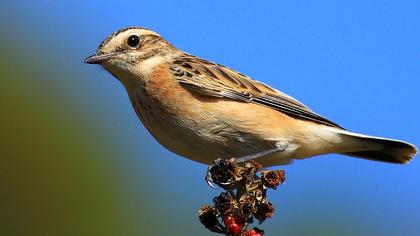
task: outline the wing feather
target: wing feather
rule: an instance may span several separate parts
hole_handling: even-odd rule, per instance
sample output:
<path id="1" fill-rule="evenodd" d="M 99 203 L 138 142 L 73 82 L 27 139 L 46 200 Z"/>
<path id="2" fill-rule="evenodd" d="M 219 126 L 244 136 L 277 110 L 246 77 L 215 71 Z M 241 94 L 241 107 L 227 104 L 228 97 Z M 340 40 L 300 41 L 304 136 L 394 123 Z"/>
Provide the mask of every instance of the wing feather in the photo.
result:
<path id="1" fill-rule="evenodd" d="M 186 54 L 176 59 L 170 69 L 175 78 L 185 87 L 190 90 L 207 96 L 222 97 L 230 99 L 262 105 L 279 111 L 296 118 L 307 120 L 317 123 L 339 128 L 343 129 L 338 125 L 323 117 L 317 114 L 301 103 L 288 95 L 283 93 L 249 77 L 224 66 L 195 57 L 191 55 Z"/>

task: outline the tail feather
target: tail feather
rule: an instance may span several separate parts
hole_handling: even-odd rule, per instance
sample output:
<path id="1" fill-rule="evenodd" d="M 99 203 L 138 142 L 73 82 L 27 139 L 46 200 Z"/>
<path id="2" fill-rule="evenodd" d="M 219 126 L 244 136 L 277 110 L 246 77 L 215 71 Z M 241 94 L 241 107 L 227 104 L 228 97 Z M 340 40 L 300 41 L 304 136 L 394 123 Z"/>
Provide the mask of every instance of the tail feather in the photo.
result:
<path id="1" fill-rule="evenodd" d="M 340 153 L 342 154 L 355 157 L 384 162 L 401 164 L 405 164 L 411 161 L 417 153 L 417 150 L 415 146 L 409 143 L 403 141 L 383 138 L 364 135 L 354 133 L 345 131 L 339 133 L 344 136 L 346 140 L 351 140 L 351 145 L 355 145 L 356 149 L 353 151 Z"/>

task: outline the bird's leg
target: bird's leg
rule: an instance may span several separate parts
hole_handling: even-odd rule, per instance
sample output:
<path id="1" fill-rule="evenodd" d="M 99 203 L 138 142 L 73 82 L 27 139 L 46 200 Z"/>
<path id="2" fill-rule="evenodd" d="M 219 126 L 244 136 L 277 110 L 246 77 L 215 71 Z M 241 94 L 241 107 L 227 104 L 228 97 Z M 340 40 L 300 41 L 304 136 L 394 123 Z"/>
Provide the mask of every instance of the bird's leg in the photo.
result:
<path id="1" fill-rule="evenodd" d="M 242 162 L 244 162 L 252 160 L 268 155 L 278 152 L 282 152 L 283 151 L 288 147 L 288 143 L 286 142 L 277 142 L 276 145 L 276 147 L 272 149 L 266 150 L 256 153 L 244 156 L 237 158 L 235 158 L 235 161 L 239 163 Z"/>

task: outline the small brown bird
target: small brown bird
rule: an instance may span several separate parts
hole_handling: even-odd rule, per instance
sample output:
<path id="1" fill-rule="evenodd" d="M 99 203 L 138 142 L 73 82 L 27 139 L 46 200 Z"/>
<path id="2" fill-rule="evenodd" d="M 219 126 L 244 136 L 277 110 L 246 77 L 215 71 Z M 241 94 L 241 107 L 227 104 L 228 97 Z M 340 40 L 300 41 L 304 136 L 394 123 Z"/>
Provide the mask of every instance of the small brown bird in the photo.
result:
<path id="1" fill-rule="evenodd" d="M 270 166 L 290 163 L 294 159 L 301 159 L 322 154 L 335 153 L 378 161 L 394 163 L 408 163 L 417 153 L 416 147 L 411 144 L 401 141 L 370 136 L 350 132 L 316 113 L 295 99 L 279 91 L 225 66 L 202 59 L 181 51 L 166 41 L 158 34 L 148 29 L 137 27 L 131 27 L 118 30 L 109 36 L 100 44 L 95 55 L 86 58 L 85 63 L 100 64 L 123 84 L 127 91 L 135 112 L 148 130 L 161 144 L 173 152 L 192 160 L 207 164 L 218 158 L 236 158 L 240 161 L 255 159 L 265 166 Z"/>

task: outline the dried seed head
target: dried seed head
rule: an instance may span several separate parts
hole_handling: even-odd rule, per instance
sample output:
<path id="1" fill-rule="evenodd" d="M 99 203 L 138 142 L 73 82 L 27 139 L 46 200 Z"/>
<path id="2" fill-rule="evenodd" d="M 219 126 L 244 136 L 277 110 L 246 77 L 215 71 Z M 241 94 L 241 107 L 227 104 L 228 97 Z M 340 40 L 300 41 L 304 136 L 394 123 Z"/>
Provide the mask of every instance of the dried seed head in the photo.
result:
<path id="1" fill-rule="evenodd" d="M 279 185 L 285 181 L 285 172 L 282 170 L 271 170 L 269 171 L 263 171 L 261 174 L 261 179 L 263 183 L 264 186 L 268 188 L 276 189 L 278 185 Z"/>
<path id="2" fill-rule="evenodd" d="M 240 197 L 239 204 L 239 210 L 243 216 L 245 220 L 249 223 L 251 223 L 252 219 L 252 215 L 257 212 L 256 203 L 256 199 L 253 193 L 246 193 Z"/>
<path id="3" fill-rule="evenodd" d="M 267 218 L 271 218 L 272 217 L 275 210 L 273 206 L 270 202 L 266 201 L 258 205 L 258 209 L 254 216 L 259 222 L 260 224 L 264 222 Z"/>
<path id="4" fill-rule="evenodd" d="M 225 214 L 233 211 L 234 203 L 235 200 L 233 198 L 230 194 L 226 192 L 222 192 L 219 196 L 215 197 L 214 196 L 213 202 L 215 207 L 221 214 Z"/>
<path id="5" fill-rule="evenodd" d="M 213 198 L 214 207 L 205 206 L 200 211 L 200 220 L 206 228 L 214 232 L 232 236 L 263 236 L 265 232 L 257 228 L 246 230 L 247 227 L 254 222 L 254 217 L 261 225 L 267 218 L 271 218 L 275 210 L 273 206 L 267 199 L 267 194 L 268 188 L 276 189 L 285 179 L 284 171 L 280 170 L 269 170 L 261 171 L 262 166 L 253 161 L 237 164 L 234 159 L 226 160 L 218 159 L 209 167 L 206 179 L 209 183 L 214 183 L 226 190 Z"/>
<path id="6" fill-rule="evenodd" d="M 257 172 L 258 171 L 262 169 L 262 165 L 257 162 L 253 160 L 252 160 L 248 162 L 252 165 L 253 165 Z"/>
<path id="7" fill-rule="evenodd" d="M 248 184 L 256 180 L 256 174 L 258 170 L 257 167 L 259 168 L 257 164 L 254 164 L 257 162 L 246 162 L 244 167 L 239 167 L 239 169 L 237 177 L 237 181 L 244 180 L 244 182 Z"/>
<path id="8" fill-rule="evenodd" d="M 227 160 L 223 159 L 218 159 L 214 162 L 215 164 L 210 166 L 209 168 L 209 172 L 211 176 L 212 181 L 219 186 L 224 189 L 230 189 L 234 188 L 235 184 L 235 178 L 237 174 L 238 168 L 237 164 L 235 163 L 234 159 Z"/>
<path id="9" fill-rule="evenodd" d="M 203 206 L 199 211 L 199 218 L 201 223 L 208 229 L 213 232 L 222 233 L 225 231 L 220 227 L 219 219 L 218 221 L 217 215 L 217 211 L 213 207 L 207 206 Z"/>

